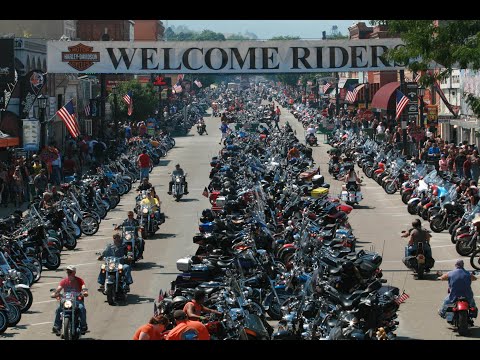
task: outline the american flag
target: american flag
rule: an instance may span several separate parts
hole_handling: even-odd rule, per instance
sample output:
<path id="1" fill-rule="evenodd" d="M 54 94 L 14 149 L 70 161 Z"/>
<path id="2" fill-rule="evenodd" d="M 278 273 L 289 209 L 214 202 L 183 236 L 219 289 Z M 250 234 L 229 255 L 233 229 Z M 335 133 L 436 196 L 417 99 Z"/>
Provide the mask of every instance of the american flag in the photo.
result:
<path id="1" fill-rule="evenodd" d="M 403 93 L 398 90 L 396 90 L 396 118 L 394 119 L 398 120 L 398 119 L 402 113 L 402 112 L 409 102 L 409 100 Z"/>
<path id="2" fill-rule="evenodd" d="M 205 187 L 203 193 L 202 191 L 202 195 L 208 198 L 209 193 L 207 187 Z"/>
<path id="3" fill-rule="evenodd" d="M 414 78 L 414 82 L 417 82 L 417 84 L 421 76 L 421 73 L 416 73 L 418 74 L 415 74 Z"/>
<path id="4" fill-rule="evenodd" d="M 404 292 L 394 300 L 397 305 L 399 305 L 405 302 L 409 297 L 409 295 Z"/>
<path id="5" fill-rule="evenodd" d="M 61 118 L 69 132 L 74 139 L 80 135 L 79 125 L 75 115 L 75 112 L 72 101 L 71 99 L 67 104 L 65 104 L 62 108 L 58 110 L 56 114 Z"/>
<path id="6" fill-rule="evenodd" d="M 349 85 L 347 90 L 347 94 L 346 95 L 345 100 L 351 103 L 354 103 L 356 100 L 357 95 L 362 86 L 358 86 L 354 88 L 352 85 Z"/>
<path id="7" fill-rule="evenodd" d="M 90 105 L 87 103 L 84 107 L 84 112 L 86 117 L 90 116 Z"/>
<path id="8" fill-rule="evenodd" d="M 325 94 L 327 91 L 332 85 L 331 83 L 326 83 L 323 87 L 323 93 Z"/>
<path id="9" fill-rule="evenodd" d="M 182 86 L 178 83 L 174 85 L 173 88 L 174 92 L 176 93 L 180 93 L 184 90 L 182 90 Z"/>
<path id="10" fill-rule="evenodd" d="M 202 86 L 202 84 L 198 79 L 194 81 L 194 83 L 197 87 L 201 88 Z"/>
<path id="11" fill-rule="evenodd" d="M 128 116 L 131 116 L 133 112 L 133 102 L 132 91 L 128 91 L 128 93 L 127 94 L 123 96 L 123 100 L 124 100 L 128 107 L 127 114 L 128 112 Z"/>
<path id="12" fill-rule="evenodd" d="M 184 74 L 179 74 L 177 78 L 177 84 L 181 82 L 181 80 L 182 82 L 184 78 Z"/>

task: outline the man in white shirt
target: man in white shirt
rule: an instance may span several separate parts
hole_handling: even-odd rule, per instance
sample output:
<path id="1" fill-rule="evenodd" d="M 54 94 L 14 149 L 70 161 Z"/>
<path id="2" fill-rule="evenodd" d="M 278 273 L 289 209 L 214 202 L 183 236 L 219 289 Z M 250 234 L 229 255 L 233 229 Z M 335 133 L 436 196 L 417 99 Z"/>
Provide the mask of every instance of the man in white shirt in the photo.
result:
<path id="1" fill-rule="evenodd" d="M 56 160 L 52 161 L 52 167 L 51 182 L 55 185 L 60 185 L 60 184 L 62 180 L 61 163 L 61 154 L 59 150 L 57 148 L 58 153 L 58 157 Z"/>

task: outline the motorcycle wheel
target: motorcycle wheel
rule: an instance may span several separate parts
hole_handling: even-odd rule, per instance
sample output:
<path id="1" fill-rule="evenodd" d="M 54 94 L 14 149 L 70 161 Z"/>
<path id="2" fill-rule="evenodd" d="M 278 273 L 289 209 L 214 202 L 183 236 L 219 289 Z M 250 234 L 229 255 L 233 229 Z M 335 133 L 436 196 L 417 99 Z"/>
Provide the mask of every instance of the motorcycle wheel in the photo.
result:
<path id="1" fill-rule="evenodd" d="M 18 288 L 14 291 L 16 291 L 18 299 L 21 305 L 20 306 L 20 311 L 23 313 L 29 310 L 32 304 L 33 300 L 33 296 L 30 289 L 22 288 Z"/>
<path id="2" fill-rule="evenodd" d="M 8 327 L 8 322 L 7 317 L 3 311 L 0 311 L 0 334 L 4 333 Z"/>
<path id="3" fill-rule="evenodd" d="M 71 341 L 72 340 L 71 325 L 71 319 L 69 318 L 64 318 L 63 321 L 63 332 L 62 330 L 63 339 L 67 341 Z"/>
<path id="4" fill-rule="evenodd" d="M 34 277 L 33 281 L 36 282 L 41 278 L 41 268 L 40 268 L 35 265 L 31 263 L 26 263 L 25 266 L 26 267 L 31 271 Z"/>
<path id="5" fill-rule="evenodd" d="M 431 220 L 430 225 L 430 229 L 435 232 L 438 233 L 442 232 L 445 228 L 445 224 L 443 222 L 441 218 L 435 218 Z"/>
<path id="6" fill-rule="evenodd" d="M 17 325 L 20 322 L 21 318 L 21 313 L 20 309 L 17 305 L 9 304 L 7 306 L 8 311 L 7 312 L 7 319 L 8 327 L 13 327 Z"/>
<path id="7" fill-rule="evenodd" d="M 281 307 L 284 302 L 289 299 L 289 296 L 285 295 L 278 295 L 280 302 L 279 304 L 275 296 L 274 297 L 271 304 L 270 305 L 268 311 L 267 309 L 267 314 L 269 315 L 272 320 L 281 320 L 283 315 L 282 312 Z"/>
<path id="8" fill-rule="evenodd" d="M 391 181 L 386 184 L 384 188 L 385 188 L 385 192 L 390 195 L 395 194 L 397 190 L 397 188 L 395 184 L 395 182 Z"/>
<path id="9" fill-rule="evenodd" d="M 45 267 L 50 270 L 57 270 L 61 263 L 60 256 L 60 254 L 58 253 L 52 253 L 54 254 L 49 254 L 46 260 Z"/>
<path id="10" fill-rule="evenodd" d="M 450 237 L 452 243 L 455 244 L 456 242 L 456 235 L 457 227 L 456 225 L 452 231 L 451 235 L 451 239 Z"/>
<path id="11" fill-rule="evenodd" d="M 111 209 L 117 208 L 116 207 L 119 203 L 120 202 L 120 198 L 117 196 L 110 196 Z"/>
<path id="12" fill-rule="evenodd" d="M 100 206 L 96 208 L 98 209 L 96 210 L 101 219 L 104 219 L 107 213 L 106 209 L 104 208 L 106 207 Z"/>
<path id="13" fill-rule="evenodd" d="M 404 192 L 402 195 L 402 201 L 404 204 L 408 204 L 409 199 L 410 200 L 412 193 L 410 192 Z"/>
<path id="14" fill-rule="evenodd" d="M 68 240 L 65 241 L 63 245 L 67 250 L 73 250 L 76 248 L 77 244 L 77 239 L 72 233 L 68 232 L 67 234 Z"/>
<path id="15" fill-rule="evenodd" d="M 106 286 L 106 291 L 107 301 L 109 305 L 115 305 L 115 289 L 114 285 L 111 284 Z"/>
<path id="16" fill-rule="evenodd" d="M 423 208 L 421 211 L 421 216 L 424 220 L 428 221 L 428 209 Z"/>
<path id="17" fill-rule="evenodd" d="M 372 179 L 378 183 L 378 173 L 373 172 L 372 176 L 371 177 Z"/>
<path id="18" fill-rule="evenodd" d="M 477 270 L 480 270 L 480 249 L 476 249 L 471 255 L 470 259 L 470 263 L 473 268 Z"/>
<path id="19" fill-rule="evenodd" d="M 99 224 L 97 220 L 91 216 L 89 216 L 83 218 L 81 223 L 80 226 L 82 233 L 88 236 L 91 236 L 95 234 L 99 229 Z"/>
<path id="20" fill-rule="evenodd" d="M 407 211 L 412 215 L 416 215 L 417 213 L 417 203 L 409 203 L 407 207 Z"/>
<path id="21" fill-rule="evenodd" d="M 365 170 L 364 169 L 365 174 L 368 178 L 372 178 L 373 174 L 373 167 L 369 166 L 367 166 Z"/>
<path id="22" fill-rule="evenodd" d="M 464 336 L 468 335 L 468 312 L 464 310 L 463 311 L 459 311 L 457 314 L 458 318 L 458 332 L 460 336 Z"/>
<path id="23" fill-rule="evenodd" d="M 456 242 L 456 246 L 455 247 L 458 254 L 462 256 L 468 256 L 474 252 L 475 250 L 475 245 L 470 245 L 465 241 L 458 241 L 460 242 Z"/>
<path id="24" fill-rule="evenodd" d="M 449 226 L 448 230 L 450 235 L 454 233 L 453 232 L 459 222 L 457 219 L 456 221 L 455 221 Z"/>

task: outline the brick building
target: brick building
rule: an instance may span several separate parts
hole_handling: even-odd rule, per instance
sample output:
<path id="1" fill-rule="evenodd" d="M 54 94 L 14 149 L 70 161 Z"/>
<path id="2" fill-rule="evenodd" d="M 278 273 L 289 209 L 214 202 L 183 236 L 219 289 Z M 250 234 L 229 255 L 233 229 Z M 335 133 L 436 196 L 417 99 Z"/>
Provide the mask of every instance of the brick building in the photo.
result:
<path id="1" fill-rule="evenodd" d="M 134 39 L 140 41 L 156 41 L 163 40 L 165 28 L 161 20 L 135 20 L 134 35 Z"/>
<path id="2" fill-rule="evenodd" d="M 92 41 L 101 41 L 104 34 L 108 34 L 109 40 L 116 41 L 127 41 L 134 40 L 134 32 L 135 20 L 77 20 L 77 37 L 79 40 Z"/>

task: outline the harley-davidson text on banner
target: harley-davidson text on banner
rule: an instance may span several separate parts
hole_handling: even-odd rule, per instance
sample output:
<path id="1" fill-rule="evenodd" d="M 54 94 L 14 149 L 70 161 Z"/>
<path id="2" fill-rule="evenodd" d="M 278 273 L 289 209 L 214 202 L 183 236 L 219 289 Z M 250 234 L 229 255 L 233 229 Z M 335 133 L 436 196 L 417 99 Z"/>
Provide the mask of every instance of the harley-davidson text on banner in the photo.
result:
<path id="1" fill-rule="evenodd" d="M 112 41 L 102 42 L 70 41 L 48 41 L 47 53 L 48 57 L 47 67 L 49 73 L 129 73 L 133 74 L 152 73 L 293 73 L 318 72 L 361 71 L 377 70 L 383 71 L 403 69 L 406 65 L 387 61 L 384 53 L 389 49 L 404 46 L 399 38 L 389 39 L 314 41 L 301 40 L 289 41 L 216 41 L 194 42 L 188 41 L 176 42 Z"/>

